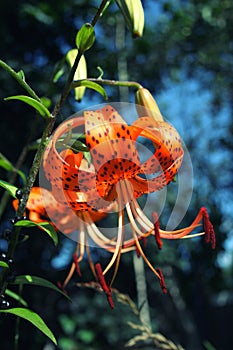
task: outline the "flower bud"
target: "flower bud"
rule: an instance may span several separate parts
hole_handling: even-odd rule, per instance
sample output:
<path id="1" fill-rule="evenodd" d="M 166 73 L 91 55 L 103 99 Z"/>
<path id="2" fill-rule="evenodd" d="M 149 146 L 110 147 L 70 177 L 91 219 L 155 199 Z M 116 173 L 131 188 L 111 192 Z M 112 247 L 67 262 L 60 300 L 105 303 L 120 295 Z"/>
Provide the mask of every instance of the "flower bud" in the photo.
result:
<path id="1" fill-rule="evenodd" d="M 80 29 L 77 34 L 76 37 L 76 44 L 79 50 L 83 53 L 87 50 L 91 48 L 95 40 L 95 36 L 94 27 L 89 23 L 85 23 Z"/>
<path id="2" fill-rule="evenodd" d="M 132 34 L 133 38 L 140 37 L 142 36 L 144 27 L 144 11 L 142 5 L 141 0 L 116 0 L 116 2 L 122 13 L 125 19 L 126 24 L 129 30 Z"/>
<path id="3" fill-rule="evenodd" d="M 156 102 L 150 92 L 146 89 L 142 87 L 137 90 L 136 95 L 135 101 L 136 103 L 136 107 L 139 117 L 146 116 L 150 116 L 159 121 L 163 121 L 163 118 Z"/>
<path id="4" fill-rule="evenodd" d="M 77 68 L 74 75 L 74 80 L 85 79 L 87 78 L 87 68 L 86 61 L 84 55 L 82 55 Z M 69 51 L 66 56 L 66 59 L 70 66 L 72 67 L 75 61 L 75 59 L 78 53 L 78 51 L 77 49 L 73 49 Z M 85 92 L 85 87 L 78 87 L 74 88 L 75 95 L 75 99 L 79 102 L 81 101 Z"/>

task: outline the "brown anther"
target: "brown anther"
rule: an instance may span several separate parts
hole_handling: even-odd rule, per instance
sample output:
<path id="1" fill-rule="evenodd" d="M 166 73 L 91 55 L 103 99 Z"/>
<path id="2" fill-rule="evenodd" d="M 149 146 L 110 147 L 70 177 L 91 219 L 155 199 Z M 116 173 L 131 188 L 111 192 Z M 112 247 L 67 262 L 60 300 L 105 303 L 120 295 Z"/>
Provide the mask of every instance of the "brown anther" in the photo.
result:
<path id="1" fill-rule="evenodd" d="M 98 281 L 100 284 L 102 288 L 105 293 L 109 304 L 112 309 L 114 308 L 114 305 L 112 297 L 112 293 L 110 288 L 107 284 L 105 280 L 105 278 L 103 274 L 102 268 L 99 262 L 95 265 L 95 269 Z"/>
<path id="2" fill-rule="evenodd" d="M 164 276 L 161 269 L 159 268 L 157 268 L 156 271 L 159 275 L 160 279 L 160 285 L 163 292 L 165 295 L 167 292 L 167 290 L 164 278 Z"/>
<path id="3" fill-rule="evenodd" d="M 203 221 L 203 226 L 205 234 L 205 237 L 206 243 L 211 243 L 212 250 L 213 249 L 215 249 L 216 243 L 216 239 L 215 235 L 214 228 L 209 218 L 209 216 L 206 208 L 204 207 L 201 208 L 201 209 Z"/>
<path id="4" fill-rule="evenodd" d="M 162 249 L 162 246 L 163 244 L 161 240 L 160 233 L 160 227 L 158 218 L 158 214 L 155 212 L 153 213 L 154 225 L 154 230 L 155 238 L 158 248 L 158 249 Z"/>
<path id="5" fill-rule="evenodd" d="M 77 276 L 81 276 L 81 271 L 79 265 L 77 253 L 74 253 L 73 256 L 73 260 L 75 264 L 77 274 L 79 275 Z"/>

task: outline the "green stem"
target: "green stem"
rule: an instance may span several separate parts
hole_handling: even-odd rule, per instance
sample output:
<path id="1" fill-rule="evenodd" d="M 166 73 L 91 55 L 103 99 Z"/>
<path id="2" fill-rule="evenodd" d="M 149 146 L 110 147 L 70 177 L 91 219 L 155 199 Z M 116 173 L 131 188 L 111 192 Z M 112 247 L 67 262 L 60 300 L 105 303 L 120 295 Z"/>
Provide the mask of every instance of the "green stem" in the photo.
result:
<path id="1" fill-rule="evenodd" d="M 93 27 L 94 25 L 95 27 L 95 25 L 100 17 L 101 17 L 104 11 L 106 10 L 107 6 L 109 6 L 111 2 L 110 0 L 103 0 L 98 9 L 97 12 L 94 17 L 91 23 Z"/>
<path id="2" fill-rule="evenodd" d="M 97 83 L 101 85 L 115 86 L 132 87 L 138 89 L 142 87 L 139 83 L 132 81 L 121 81 L 105 79 L 89 78 L 85 79 L 81 79 L 77 81 L 75 81 L 71 84 L 71 88 L 74 88 L 79 86 L 79 82 L 84 81 L 88 81 Z"/>
<path id="3" fill-rule="evenodd" d="M 76 70 L 83 53 L 80 51 L 79 50 L 75 60 L 75 61 L 71 69 L 68 77 L 64 88 L 59 100 L 55 106 L 53 111 L 52 114 L 52 115 L 54 118 L 55 119 L 59 113 L 63 104 L 65 101 L 71 89 L 74 76 Z"/>
<path id="4" fill-rule="evenodd" d="M 61 108 L 69 93 L 73 86 L 72 82 L 73 82 L 74 75 L 78 66 L 80 60 L 83 54 L 83 52 L 79 50 L 74 63 L 71 69 L 68 77 L 63 91 L 60 98 L 53 111 L 52 115 L 55 119 L 59 113 Z M 103 0 L 97 11 L 97 12 L 91 23 L 93 27 L 96 24 L 107 4 L 108 0 Z"/>
<path id="5" fill-rule="evenodd" d="M 37 95 L 31 87 L 27 84 L 25 80 L 22 79 L 20 75 L 16 72 L 8 65 L 4 62 L 5 61 L 0 60 L 0 67 L 1 67 L 7 71 L 28 93 L 29 95 L 39 102 L 41 102 L 40 98 Z"/>

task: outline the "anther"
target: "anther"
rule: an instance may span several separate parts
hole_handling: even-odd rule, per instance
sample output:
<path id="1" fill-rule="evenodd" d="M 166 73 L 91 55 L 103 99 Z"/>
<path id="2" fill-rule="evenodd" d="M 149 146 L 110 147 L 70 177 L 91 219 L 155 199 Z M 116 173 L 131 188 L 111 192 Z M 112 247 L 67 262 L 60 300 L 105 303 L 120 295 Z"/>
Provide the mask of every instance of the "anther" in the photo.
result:
<path id="1" fill-rule="evenodd" d="M 206 243 L 209 243 L 210 241 L 212 249 L 215 249 L 216 243 L 216 239 L 214 229 L 212 224 L 209 218 L 209 216 L 206 208 L 204 207 L 201 208 L 201 209 L 203 221 L 203 225 L 205 233 L 205 237 Z"/>
<path id="2" fill-rule="evenodd" d="M 158 248 L 158 249 L 162 249 L 162 246 L 163 244 L 161 240 L 160 233 L 160 227 L 158 218 L 158 214 L 155 212 L 153 213 L 154 225 L 154 230 L 155 238 Z"/>
<path id="3" fill-rule="evenodd" d="M 74 253 L 73 256 L 73 260 L 75 264 L 77 274 L 79 275 L 77 276 L 81 276 L 81 273 L 79 265 L 77 253 Z"/>
<path id="4" fill-rule="evenodd" d="M 165 295 L 167 292 L 167 290 L 164 278 L 164 276 L 161 269 L 159 268 L 157 268 L 156 271 L 159 275 L 160 279 L 160 285 L 163 292 Z"/>
<path id="5" fill-rule="evenodd" d="M 113 302 L 111 290 L 109 286 L 107 284 L 105 280 L 105 278 L 103 274 L 102 268 L 99 262 L 95 266 L 96 273 L 98 281 L 100 284 L 102 288 L 105 293 L 109 304 L 112 309 L 114 308 L 114 304 Z"/>

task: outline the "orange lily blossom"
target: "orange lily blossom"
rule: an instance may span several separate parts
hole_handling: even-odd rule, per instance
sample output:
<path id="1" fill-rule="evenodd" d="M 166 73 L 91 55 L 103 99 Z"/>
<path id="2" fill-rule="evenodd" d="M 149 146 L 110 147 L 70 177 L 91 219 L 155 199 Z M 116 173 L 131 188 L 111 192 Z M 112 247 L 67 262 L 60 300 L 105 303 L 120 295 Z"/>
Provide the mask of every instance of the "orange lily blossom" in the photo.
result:
<path id="1" fill-rule="evenodd" d="M 52 193 L 58 202 L 78 213 L 80 220 L 79 251 L 77 251 L 77 262 L 82 261 L 84 245 L 88 250 L 87 235 L 96 244 L 113 254 L 104 270 L 98 262 L 92 271 L 106 294 L 110 304 L 113 308 L 111 296 L 111 286 L 116 275 L 121 253 L 136 250 L 160 281 L 163 292 L 167 292 L 161 269 L 155 269 L 144 253 L 140 241 L 150 235 L 154 235 L 159 249 L 163 248 L 161 239 L 174 239 L 206 234 L 206 242 L 211 242 L 214 249 L 215 243 L 214 231 L 206 209 L 202 207 L 193 223 L 188 227 L 172 231 L 164 231 L 160 227 L 157 213 L 153 213 L 153 221 L 148 218 L 138 204 L 137 198 L 145 194 L 161 190 L 172 181 L 181 165 L 184 154 L 179 134 L 171 125 L 161 119 L 148 116 L 138 118 L 130 127 L 112 106 L 106 106 L 100 110 L 92 111 L 84 111 L 83 116 L 76 117 L 65 121 L 56 129 L 44 155 L 43 165 L 46 176 L 52 187 Z M 109 237 L 92 221 L 91 213 L 100 211 L 109 214 L 108 208 L 111 202 L 117 205 L 118 221 L 116 237 Z M 75 132 L 80 127 L 84 127 L 86 146 L 90 149 L 91 163 L 84 158 L 83 153 L 72 150 L 72 146 L 58 150 L 59 139 L 68 140 L 71 131 Z M 136 146 L 137 139 L 141 136 L 152 142 L 155 148 L 153 153 L 145 162 L 141 162 Z M 115 267 L 110 285 L 106 284 L 105 275 L 115 264 Z M 130 225 L 131 237 L 125 238 L 125 220 L 126 214 Z M 202 220 L 204 231 L 197 234 L 189 235 L 199 224 Z M 142 176 L 155 174 L 151 179 Z"/>

